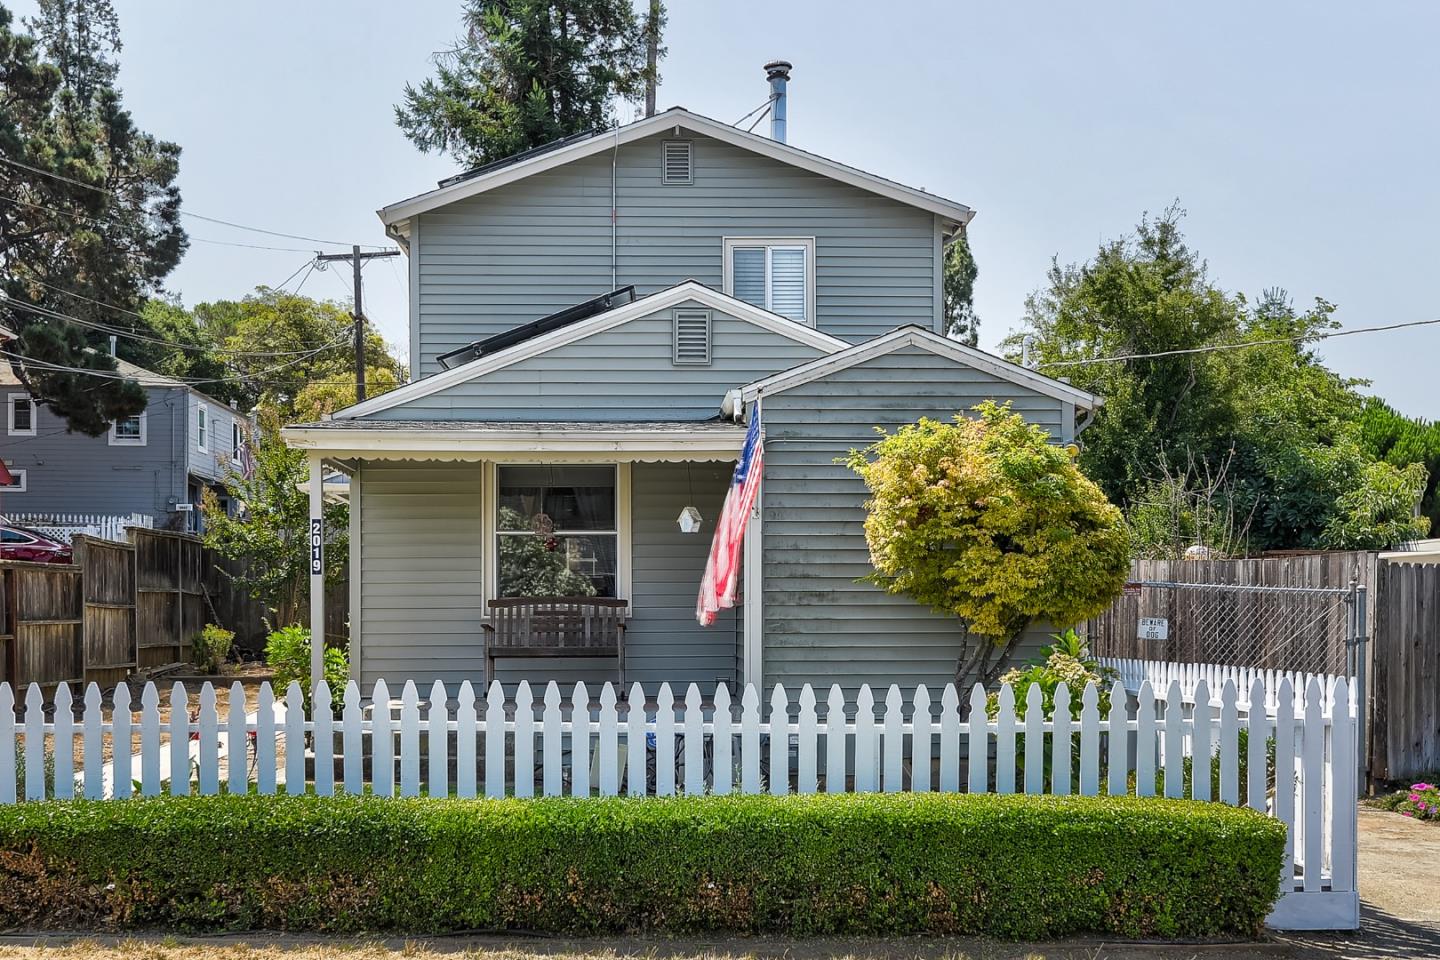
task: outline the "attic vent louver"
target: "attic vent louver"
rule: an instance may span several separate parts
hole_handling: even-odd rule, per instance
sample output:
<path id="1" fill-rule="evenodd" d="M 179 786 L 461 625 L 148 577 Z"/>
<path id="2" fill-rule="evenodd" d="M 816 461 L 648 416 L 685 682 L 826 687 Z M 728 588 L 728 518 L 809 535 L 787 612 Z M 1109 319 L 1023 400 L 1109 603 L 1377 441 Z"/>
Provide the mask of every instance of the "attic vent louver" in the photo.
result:
<path id="1" fill-rule="evenodd" d="M 673 362 L 677 364 L 692 364 L 705 365 L 711 363 L 711 315 L 709 311 L 701 310 L 677 310 L 673 314 L 674 335 Z"/>
<path id="2" fill-rule="evenodd" d="M 662 155 L 662 183 L 666 185 L 688 185 L 693 183 L 693 143 L 687 140 L 672 140 L 663 142 Z"/>

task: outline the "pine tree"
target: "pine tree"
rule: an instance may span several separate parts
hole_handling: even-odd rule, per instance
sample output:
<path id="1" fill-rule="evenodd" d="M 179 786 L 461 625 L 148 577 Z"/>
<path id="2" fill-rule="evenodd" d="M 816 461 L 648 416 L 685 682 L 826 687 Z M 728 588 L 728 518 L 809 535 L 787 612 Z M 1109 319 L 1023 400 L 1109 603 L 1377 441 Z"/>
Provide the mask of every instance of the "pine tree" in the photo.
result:
<path id="1" fill-rule="evenodd" d="M 979 273 L 968 240 L 967 234 L 962 231 L 946 248 L 943 266 L 943 309 L 945 317 L 947 334 L 970 346 L 975 346 L 978 341 L 979 318 L 975 312 L 973 304 L 974 283 Z"/>
<path id="2" fill-rule="evenodd" d="M 0 117 L 0 159 L 0 202 L 1 321 L 19 335 L 4 357 L 35 396 L 76 429 L 95 436 L 105 431 L 111 421 L 142 411 L 146 398 L 138 385 L 118 377 L 106 347 L 109 335 L 93 323 L 150 333 L 146 322 L 116 309 L 138 312 L 182 257 L 188 239 L 179 223 L 178 147 L 137 129 L 115 86 L 119 29 L 109 0 L 43 0 L 28 33 L 15 29 L 12 13 L 0 5 Z M 122 357 L 133 344 L 121 338 Z"/>
<path id="3" fill-rule="evenodd" d="M 403 103 L 396 107 L 396 119 L 404 134 L 423 151 L 445 152 L 468 167 L 492 162 L 567 136 L 603 129 L 614 124 L 614 100 L 638 101 L 644 94 L 647 75 L 647 20 L 637 17 L 630 0 L 466 0 L 463 16 L 466 35 L 453 49 L 437 57 L 435 75 L 417 86 L 406 85 Z M 663 7 L 656 29 L 663 24 Z"/>

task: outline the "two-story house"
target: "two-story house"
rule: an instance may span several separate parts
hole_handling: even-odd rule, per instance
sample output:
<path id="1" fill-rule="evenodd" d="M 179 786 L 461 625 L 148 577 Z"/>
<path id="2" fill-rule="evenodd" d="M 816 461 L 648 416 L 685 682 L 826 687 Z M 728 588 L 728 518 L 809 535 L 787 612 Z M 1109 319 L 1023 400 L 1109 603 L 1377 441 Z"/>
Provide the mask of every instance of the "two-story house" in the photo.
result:
<path id="1" fill-rule="evenodd" d="M 1071 440 L 1097 397 L 943 336 L 942 267 L 945 247 L 972 219 L 971 208 L 791 146 L 779 126 L 766 138 L 676 107 L 617 129 L 569 139 L 443 181 L 438 188 L 381 209 L 381 219 L 409 256 L 412 383 L 316 422 L 287 428 L 288 443 L 309 450 L 315 469 L 338 467 L 351 476 L 351 670 L 362 683 L 483 680 L 488 644 L 531 628 L 536 647 L 555 642 L 553 620 L 515 625 L 491 601 L 530 594 L 590 595 L 622 600 L 626 684 L 737 683 L 942 684 L 954 680 L 961 637 L 956 622 L 858 580 L 870 570 L 863 530 L 865 487 L 838 459 L 875 439 L 874 428 L 953 416 L 988 398 L 1007 400 L 1061 442 Z M 758 418 L 763 428 L 763 484 L 744 539 L 742 603 L 707 628 L 696 621 L 696 597 L 714 529 L 748 425 Z M 607 658 L 535 656 L 495 661 L 499 680 L 614 680 L 618 666 Z M 768 68 L 780 108 L 788 64 Z"/>
<path id="2" fill-rule="evenodd" d="M 143 412 L 111 425 L 104 435 L 93 437 L 69 430 L 65 421 L 32 398 L 7 362 L 0 362 L 0 454 L 14 481 L 0 490 L 0 515 L 31 519 L 60 515 L 146 516 L 156 528 L 196 530 L 201 522 L 199 507 L 202 491 L 209 486 L 224 494 L 221 482 L 232 463 L 237 463 L 247 435 L 243 415 L 185 383 L 117 359 L 117 372 L 144 387 L 148 404 Z"/>

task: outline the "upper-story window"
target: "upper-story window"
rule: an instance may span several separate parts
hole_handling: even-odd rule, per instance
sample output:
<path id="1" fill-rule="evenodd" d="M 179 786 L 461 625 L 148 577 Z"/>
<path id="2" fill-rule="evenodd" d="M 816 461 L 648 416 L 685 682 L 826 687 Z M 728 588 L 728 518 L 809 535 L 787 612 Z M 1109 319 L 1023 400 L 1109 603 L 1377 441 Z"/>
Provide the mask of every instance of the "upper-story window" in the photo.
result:
<path id="1" fill-rule="evenodd" d="M 146 414 L 142 411 L 141 413 L 115 421 L 109 428 L 109 445 L 132 446 L 144 446 L 147 441 Z"/>
<path id="2" fill-rule="evenodd" d="M 8 434 L 34 436 L 36 432 L 37 408 L 35 403 L 28 395 L 14 394 L 9 397 L 8 410 Z"/>
<path id="3" fill-rule="evenodd" d="M 197 406 L 196 424 L 197 432 L 197 449 L 202 452 L 208 449 L 208 430 L 209 420 L 207 407 L 202 403 Z"/>
<path id="4" fill-rule="evenodd" d="M 232 459 L 236 464 L 241 461 L 244 450 L 245 434 L 238 418 L 232 421 L 232 434 L 231 455 Z"/>
<path id="5" fill-rule="evenodd" d="M 793 320 L 813 326 L 815 321 L 814 238 L 752 238 L 726 237 L 724 241 L 724 278 L 725 292 L 739 299 Z"/>

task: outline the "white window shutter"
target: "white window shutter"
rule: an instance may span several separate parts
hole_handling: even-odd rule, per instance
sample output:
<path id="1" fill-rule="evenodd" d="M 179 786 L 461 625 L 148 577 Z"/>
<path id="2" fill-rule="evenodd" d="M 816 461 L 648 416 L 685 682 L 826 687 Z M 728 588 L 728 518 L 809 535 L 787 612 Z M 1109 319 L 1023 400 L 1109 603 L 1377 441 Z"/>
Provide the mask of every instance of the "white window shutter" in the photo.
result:
<path id="1" fill-rule="evenodd" d="M 674 364 L 703 365 L 711 363 L 711 315 L 709 311 L 701 310 L 676 310 L 673 315 L 674 337 L 674 347 L 673 360 Z"/>

